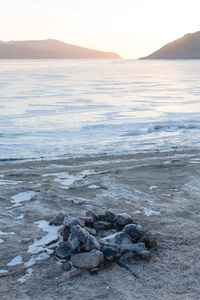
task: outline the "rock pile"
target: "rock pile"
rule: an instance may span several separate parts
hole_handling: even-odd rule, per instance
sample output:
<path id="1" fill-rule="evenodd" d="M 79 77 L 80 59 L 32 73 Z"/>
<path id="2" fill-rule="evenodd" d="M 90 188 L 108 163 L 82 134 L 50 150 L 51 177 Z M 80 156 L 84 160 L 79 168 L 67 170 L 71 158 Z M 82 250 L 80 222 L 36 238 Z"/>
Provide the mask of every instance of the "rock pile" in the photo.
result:
<path id="1" fill-rule="evenodd" d="M 123 266 L 129 259 L 136 258 L 146 260 L 150 260 L 150 248 L 156 247 L 156 241 L 155 236 L 145 232 L 139 224 L 133 220 L 131 216 L 126 213 L 116 214 L 108 210 L 104 214 L 100 215 L 95 214 L 93 211 L 89 210 L 86 213 L 86 217 L 72 217 L 60 212 L 54 220 L 48 224 L 58 226 L 62 225 L 59 230 L 62 237 L 61 241 L 55 250 L 56 256 L 61 260 L 63 269 L 69 271 L 68 276 L 70 277 L 74 277 L 80 274 L 82 269 L 88 269 L 92 273 L 98 273 L 100 265 L 104 262 L 117 262 Z"/>

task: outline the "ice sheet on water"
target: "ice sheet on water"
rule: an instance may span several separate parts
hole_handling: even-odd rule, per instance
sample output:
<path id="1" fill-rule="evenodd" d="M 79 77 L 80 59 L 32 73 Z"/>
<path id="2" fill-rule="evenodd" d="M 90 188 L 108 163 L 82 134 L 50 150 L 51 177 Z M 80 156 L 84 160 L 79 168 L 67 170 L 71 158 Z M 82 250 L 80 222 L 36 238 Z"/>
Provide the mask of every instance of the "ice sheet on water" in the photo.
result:
<path id="1" fill-rule="evenodd" d="M 11 260 L 7 265 L 8 266 L 13 266 L 18 265 L 23 263 L 22 257 L 21 256 L 17 256 Z"/>

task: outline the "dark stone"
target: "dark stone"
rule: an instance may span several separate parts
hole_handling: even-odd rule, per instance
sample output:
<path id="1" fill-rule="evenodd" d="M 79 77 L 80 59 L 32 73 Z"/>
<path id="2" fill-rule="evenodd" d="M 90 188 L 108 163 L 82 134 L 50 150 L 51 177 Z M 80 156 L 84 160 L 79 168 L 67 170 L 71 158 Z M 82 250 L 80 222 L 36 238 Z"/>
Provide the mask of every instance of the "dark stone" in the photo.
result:
<path id="1" fill-rule="evenodd" d="M 94 236 L 90 235 L 86 238 L 85 244 L 84 242 L 84 247 L 86 251 L 96 250 L 100 250 L 101 247 L 100 244 Z"/>
<path id="2" fill-rule="evenodd" d="M 137 243 L 133 244 L 122 244 L 120 247 L 120 251 L 122 254 L 128 252 L 132 252 L 136 254 L 140 254 L 142 252 L 147 250 L 144 243 Z"/>
<path id="3" fill-rule="evenodd" d="M 67 245 L 68 245 L 70 249 L 75 250 L 80 246 L 80 242 L 77 236 L 73 233 L 71 233 L 67 241 Z"/>
<path id="4" fill-rule="evenodd" d="M 102 252 L 97 250 L 93 250 L 93 251 L 83 253 L 79 253 L 72 256 L 71 259 L 72 263 L 75 267 L 88 269 L 92 269 L 97 267 L 103 262 L 104 258 L 104 257 Z"/>
<path id="5" fill-rule="evenodd" d="M 77 225 L 81 226 L 82 228 L 85 224 L 85 223 L 84 221 L 79 219 L 75 217 L 65 217 L 63 223 L 64 226 L 69 227 L 71 228 L 72 226 Z"/>
<path id="6" fill-rule="evenodd" d="M 94 275 L 98 274 L 100 271 L 100 269 L 98 268 L 92 268 L 94 269 L 90 269 L 89 272 Z"/>
<path id="7" fill-rule="evenodd" d="M 106 215 L 100 214 L 98 214 L 97 217 L 99 221 L 102 221 L 107 222 L 108 221 Z"/>
<path id="8" fill-rule="evenodd" d="M 67 261 L 63 261 L 61 267 L 64 271 L 67 271 L 71 269 L 71 264 Z"/>
<path id="9" fill-rule="evenodd" d="M 64 243 L 62 244 L 58 247 L 56 249 L 56 254 L 59 258 L 64 259 L 65 259 L 69 257 L 73 254 L 73 251 Z"/>
<path id="10" fill-rule="evenodd" d="M 93 228 L 84 227 L 85 230 L 90 234 L 94 236 L 97 234 L 96 230 Z"/>
<path id="11" fill-rule="evenodd" d="M 127 235 L 123 232 L 117 232 L 117 233 L 110 235 L 104 238 L 100 239 L 100 242 L 105 244 L 107 243 L 120 245 L 123 244 L 132 244 L 132 242 Z"/>
<path id="12" fill-rule="evenodd" d="M 59 229 L 59 231 L 62 236 L 64 241 L 68 240 L 70 233 L 70 228 L 63 226 L 63 227 Z"/>
<path id="13" fill-rule="evenodd" d="M 120 257 L 120 253 L 115 249 L 116 248 L 104 246 L 102 249 L 103 254 L 106 260 L 110 261 L 114 261 L 118 259 Z"/>
<path id="14" fill-rule="evenodd" d="M 84 243 L 86 240 L 86 239 L 89 235 L 88 231 L 85 230 L 85 229 L 78 225 L 74 225 L 76 226 L 72 226 L 71 229 L 71 233 L 75 234 L 78 238 L 80 242 Z"/>
<path id="15" fill-rule="evenodd" d="M 88 226 L 86 225 L 92 226 L 94 221 L 93 218 L 89 217 L 79 217 L 79 219 L 84 221 L 86 226 Z"/>
<path id="16" fill-rule="evenodd" d="M 131 224 L 124 226 L 123 232 L 127 234 L 130 237 L 133 242 L 135 242 L 141 238 L 144 234 L 144 232 L 141 226 L 139 225 Z"/>
<path id="17" fill-rule="evenodd" d="M 112 228 L 112 224 L 109 222 L 99 221 L 95 221 L 93 224 L 94 228 L 97 230 L 107 230 L 111 228 Z"/>
<path id="18" fill-rule="evenodd" d="M 67 217 L 67 214 L 65 214 L 62 212 L 60 212 L 55 218 L 55 219 L 49 222 L 49 225 L 53 225 L 58 226 L 62 225 L 65 217 Z"/>
<path id="19" fill-rule="evenodd" d="M 141 237 L 139 241 L 145 243 L 145 245 L 148 249 L 153 248 L 157 248 L 158 246 L 158 238 L 156 234 L 152 234 L 148 233 L 146 234 L 145 234 Z"/>
<path id="20" fill-rule="evenodd" d="M 88 217 L 90 217 L 94 220 L 92 221 L 98 221 L 98 218 L 96 214 L 90 210 L 89 209 L 86 213 L 87 218 Z"/>
<path id="21" fill-rule="evenodd" d="M 116 214 L 115 214 L 112 212 L 108 210 L 106 210 L 105 215 L 106 213 L 106 217 L 109 222 L 113 223 L 115 218 L 116 218 Z"/>
<path id="22" fill-rule="evenodd" d="M 128 224 L 132 223 L 133 220 L 132 220 L 131 216 L 125 213 L 121 213 L 123 214 L 119 214 L 115 217 L 114 221 L 117 225 L 124 226 Z"/>

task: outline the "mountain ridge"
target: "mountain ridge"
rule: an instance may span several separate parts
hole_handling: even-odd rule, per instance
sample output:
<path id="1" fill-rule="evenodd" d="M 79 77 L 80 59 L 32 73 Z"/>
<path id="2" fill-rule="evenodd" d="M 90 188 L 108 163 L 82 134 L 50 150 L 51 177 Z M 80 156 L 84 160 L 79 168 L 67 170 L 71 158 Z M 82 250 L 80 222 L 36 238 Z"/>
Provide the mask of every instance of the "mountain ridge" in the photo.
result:
<path id="1" fill-rule="evenodd" d="M 185 34 L 184 36 L 166 44 L 162 47 L 149 55 L 141 58 L 139 59 L 200 59 L 200 31 L 196 31 L 198 32 Z"/>
<path id="2" fill-rule="evenodd" d="M 16 41 L 7 41 L 9 42 L 0 41 L 0 59 L 122 59 L 117 53 L 111 52 L 106 52 L 87 48 L 70 44 L 54 39 L 47 39 L 45 40 L 38 40 Z"/>

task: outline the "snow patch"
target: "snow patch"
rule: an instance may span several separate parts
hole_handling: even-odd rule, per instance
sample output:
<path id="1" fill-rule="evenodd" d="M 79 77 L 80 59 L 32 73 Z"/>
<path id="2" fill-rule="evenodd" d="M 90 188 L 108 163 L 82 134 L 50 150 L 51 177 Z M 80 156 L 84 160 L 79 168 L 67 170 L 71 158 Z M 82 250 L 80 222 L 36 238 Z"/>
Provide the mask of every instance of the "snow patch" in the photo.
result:
<path id="1" fill-rule="evenodd" d="M 18 265 L 23 263 L 22 258 L 21 256 L 17 256 L 11 260 L 7 265 L 8 266 L 13 266 Z"/>
<path id="2" fill-rule="evenodd" d="M 23 283 L 32 276 L 33 272 L 34 271 L 30 268 L 26 270 L 26 274 L 22 277 L 17 280 L 18 282 Z"/>
<path id="3" fill-rule="evenodd" d="M 26 201 L 30 201 L 37 193 L 33 191 L 29 191 L 25 192 L 22 192 L 15 195 L 10 198 L 12 199 L 11 202 L 15 204 L 11 207 L 16 207 L 22 205 L 19 203 Z"/>
<path id="4" fill-rule="evenodd" d="M 160 215 L 160 212 L 158 211 L 154 211 L 150 209 L 144 208 L 144 211 L 145 215 L 149 217 L 149 216 L 154 215 Z"/>
<path id="5" fill-rule="evenodd" d="M 95 185 L 89 185 L 88 188 L 91 189 L 96 189 L 101 188 L 99 186 Z"/>

